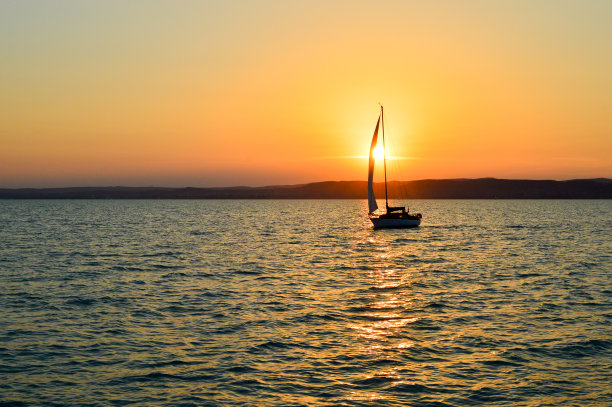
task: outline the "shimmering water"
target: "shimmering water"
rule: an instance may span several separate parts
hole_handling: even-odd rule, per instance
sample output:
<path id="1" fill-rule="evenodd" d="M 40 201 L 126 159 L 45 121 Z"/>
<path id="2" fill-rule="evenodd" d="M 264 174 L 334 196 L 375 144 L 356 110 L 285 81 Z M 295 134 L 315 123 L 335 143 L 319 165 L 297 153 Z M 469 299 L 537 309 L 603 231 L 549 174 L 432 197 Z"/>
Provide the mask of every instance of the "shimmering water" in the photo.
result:
<path id="1" fill-rule="evenodd" d="M 612 201 L 416 201 L 411 205 L 425 216 L 421 228 L 408 230 L 373 230 L 366 217 L 366 201 L 306 201 L 0 201 L 0 404 L 27 405 L 283 405 L 486 406 L 612 405 Z"/>

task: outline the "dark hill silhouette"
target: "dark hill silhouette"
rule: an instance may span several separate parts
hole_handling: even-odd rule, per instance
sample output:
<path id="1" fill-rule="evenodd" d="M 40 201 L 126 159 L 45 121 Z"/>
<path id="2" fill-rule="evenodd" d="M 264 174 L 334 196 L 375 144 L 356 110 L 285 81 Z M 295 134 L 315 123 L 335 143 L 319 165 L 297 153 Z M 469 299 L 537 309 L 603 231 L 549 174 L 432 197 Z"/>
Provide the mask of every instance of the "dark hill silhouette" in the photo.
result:
<path id="1" fill-rule="evenodd" d="M 77 187 L 55 188 L 0 189 L 0 199 L 363 199 L 367 198 L 367 183 L 363 181 L 328 181 L 305 184 L 257 187 L 185 188 L 143 187 Z M 389 198 L 428 199 L 612 199 L 612 180 L 607 178 L 569 180 L 565 181 L 541 180 L 515 180 L 488 178 L 478 179 L 455 179 L 403 181 L 392 181 L 388 183 Z M 375 183 L 375 192 L 378 198 L 384 197 L 384 183 Z"/>

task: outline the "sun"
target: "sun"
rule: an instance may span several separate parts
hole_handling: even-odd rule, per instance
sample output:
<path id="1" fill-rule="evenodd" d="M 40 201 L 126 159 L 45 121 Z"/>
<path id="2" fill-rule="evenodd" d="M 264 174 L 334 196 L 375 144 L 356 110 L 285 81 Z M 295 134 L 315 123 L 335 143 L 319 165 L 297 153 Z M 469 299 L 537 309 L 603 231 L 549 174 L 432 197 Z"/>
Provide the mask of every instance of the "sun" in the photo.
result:
<path id="1" fill-rule="evenodd" d="M 384 150 L 381 145 L 374 148 L 373 155 L 376 160 L 382 160 L 384 157 Z"/>

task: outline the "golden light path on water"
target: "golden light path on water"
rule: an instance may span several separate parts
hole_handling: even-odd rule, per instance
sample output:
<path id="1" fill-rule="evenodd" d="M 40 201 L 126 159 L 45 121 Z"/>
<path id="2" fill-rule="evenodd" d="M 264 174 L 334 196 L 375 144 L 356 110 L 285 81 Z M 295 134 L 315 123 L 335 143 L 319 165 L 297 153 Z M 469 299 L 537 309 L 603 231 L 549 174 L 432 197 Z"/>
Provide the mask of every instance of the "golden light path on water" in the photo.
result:
<path id="1" fill-rule="evenodd" d="M 368 301 L 364 306 L 370 310 L 363 314 L 364 320 L 361 324 L 350 324 L 349 326 L 365 343 L 362 352 L 381 357 L 389 350 L 396 350 L 407 349 L 413 346 L 414 342 L 407 340 L 392 340 L 394 334 L 408 324 L 418 321 L 419 317 L 406 318 L 400 311 L 410 307 L 411 303 L 410 299 L 396 293 L 395 290 L 405 287 L 409 287 L 411 281 L 409 272 L 401 272 L 391 267 L 390 259 L 393 255 L 391 248 L 382 241 L 376 240 L 376 233 L 368 238 L 369 243 L 379 246 L 372 262 L 374 269 L 368 271 L 367 276 L 371 282 L 373 293 L 368 296 Z M 406 382 L 393 368 L 391 369 L 384 369 L 364 377 L 363 380 L 374 380 L 378 378 L 390 379 L 392 387 Z M 384 400 L 384 396 L 374 393 L 360 394 L 354 391 L 350 398 L 354 400 L 364 400 L 371 401 Z"/>

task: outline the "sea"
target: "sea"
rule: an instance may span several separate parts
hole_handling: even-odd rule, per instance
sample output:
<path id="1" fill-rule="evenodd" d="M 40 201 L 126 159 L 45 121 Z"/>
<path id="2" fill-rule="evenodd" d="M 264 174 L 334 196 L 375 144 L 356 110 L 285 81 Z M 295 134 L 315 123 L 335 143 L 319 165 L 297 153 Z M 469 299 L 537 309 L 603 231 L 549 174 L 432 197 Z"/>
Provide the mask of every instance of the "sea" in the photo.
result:
<path id="1" fill-rule="evenodd" d="M 411 211 L 423 213 L 422 226 L 411 229 L 374 230 L 368 220 L 366 200 L 1 200 L 0 205 L 0 406 L 612 406 L 612 200 L 417 200 L 409 202 Z"/>

